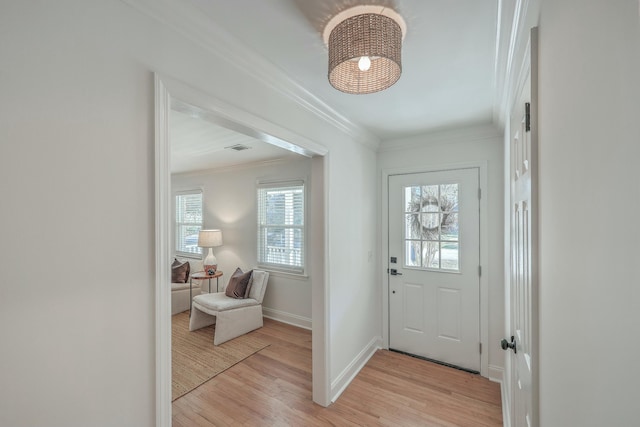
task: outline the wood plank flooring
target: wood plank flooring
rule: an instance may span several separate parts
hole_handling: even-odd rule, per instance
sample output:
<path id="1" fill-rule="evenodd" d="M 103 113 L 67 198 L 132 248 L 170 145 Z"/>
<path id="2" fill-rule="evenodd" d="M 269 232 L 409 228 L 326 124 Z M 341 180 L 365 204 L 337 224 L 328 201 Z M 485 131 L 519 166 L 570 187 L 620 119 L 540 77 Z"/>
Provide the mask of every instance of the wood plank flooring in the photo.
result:
<path id="1" fill-rule="evenodd" d="M 173 403 L 173 427 L 213 426 L 475 426 L 502 426 L 502 415 L 499 385 L 479 376 L 384 350 L 377 352 L 335 403 L 326 408 L 312 403 L 311 362 L 311 332 L 265 318 L 265 327 L 251 333 L 269 341 L 271 345 L 217 376 Z"/>

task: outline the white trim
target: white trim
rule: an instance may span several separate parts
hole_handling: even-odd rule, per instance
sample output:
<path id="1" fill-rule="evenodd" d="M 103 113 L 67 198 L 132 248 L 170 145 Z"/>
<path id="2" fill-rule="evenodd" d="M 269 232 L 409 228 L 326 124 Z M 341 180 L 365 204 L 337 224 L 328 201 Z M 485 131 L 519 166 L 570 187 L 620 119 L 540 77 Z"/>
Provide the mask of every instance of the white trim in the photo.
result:
<path id="1" fill-rule="evenodd" d="M 504 95 L 501 109 L 505 114 L 508 107 L 507 103 L 510 92 L 509 87 L 512 83 L 513 69 L 513 62 L 516 51 L 518 45 L 519 33 L 522 26 L 523 16 L 524 4 L 528 0 L 516 0 L 516 4 L 513 17 L 508 49 L 506 69 L 503 93 Z"/>
<path id="2" fill-rule="evenodd" d="M 312 319 L 302 316 L 297 315 L 274 309 L 263 306 L 263 316 L 270 319 L 308 330 L 312 330 Z"/>
<path id="3" fill-rule="evenodd" d="M 510 110 L 509 105 L 512 96 L 515 90 L 514 86 L 517 82 L 518 74 L 514 68 L 518 65 L 517 63 L 524 50 L 523 41 L 528 40 L 529 36 L 529 30 L 538 24 L 540 4 L 540 0 L 516 0 L 514 1 L 500 1 L 501 9 L 499 12 L 501 19 L 511 11 L 511 28 L 508 34 L 504 30 L 500 41 L 502 49 L 501 62 L 504 61 L 504 72 L 499 74 L 503 81 L 498 83 L 498 87 L 496 91 L 498 94 L 497 102 L 494 102 L 494 121 L 504 127 L 506 124 Z M 508 22 L 501 25 L 504 29 Z"/>
<path id="4" fill-rule="evenodd" d="M 192 87 L 182 82 L 166 76 L 161 76 L 164 83 L 171 89 L 170 93 L 178 91 L 183 95 L 179 99 L 171 98 L 171 108 L 196 118 L 200 118 L 287 150 L 309 157 L 326 154 L 328 150 L 322 145 L 306 137 L 216 98 L 205 95 L 201 90 Z"/>
<path id="5" fill-rule="evenodd" d="M 312 394 L 314 402 L 325 407 L 330 406 L 330 351 L 331 347 L 329 322 L 330 316 L 329 310 L 330 292 L 328 282 L 330 269 L 329 236 L 329 206 L 330 179 L 329 172 L 330 154 L 323 157 L 316 157 L 312 159 L 312 187 L 310 197 L 310 235 L 314 244 L 309 247 L 311 273 L 312 295 Z"/>
<path id="6" fill-rule="evenodd" d="M 487 349 L 489 345 L 489 277 L 493 274 L 490 270 L 489 233 L 488 206 L 489 193 L 488 184 L 488 161 L 476 161 L 470 162 L 435 165 L 428 165 L 416 167 L 408 167 L 384 169 L 382 172 L 380 213 L 381 223 L 381 258 L 384 262 L 380 262 L 380 270 L 382 297 L 382 344 L 383 348 L 389 349 L 389 288 L 387 268 L 387 262 L 389 255 L 388 205 L 389 201 L 388 180 L 391 175 L 428 172 L 458 169 L 479 168 L 479 183 L 482 196 L 480 200 L 480 263 L 482 267 L 482 274 L 480 278 L 480 338 L 483 348 Z M 483 351 L 480 355 L 480 374 L 484 377 L 489 377 L 489 351 Z"/>
<path id="7" fill-rule="evenodd" d="M 508 391 L 505 385 L 505 369 L 501 367 L 493 365 L 489 365 L 489 380 L 497 383 L 500 385 L 501 399 L 501 404 L 503 420 L 503 427 L 510 426 L 510 414 L 508 409 L 509 405 L 507 398 Z"/>
<path id="8" fill-rule="evenodd" d="M 382 338 L 378 336 L 373 338 L 335 379 L 331 384 L 331 402 L 335 402 L 346 388 L 375 353 L 377 350 L 382 348 Z"/>
<path id="9" fill-rule="evenodd" d="M 168 119 L 169 115 L 169 93 L 157 74 L 154 76 L 155 90 L 155 202 L 156 278 L 155 288 L 156 292 L 155 309 L 156 337 L 156 427 L 169 427 L 172 421 L 171 412 L 171 304 L 170 286 L 168 274 L 171 257 L 170 231 L 171 223 L 171 202 L 170 159 Z"/>
<path id="10" fill-rule="evenodd" d="M 511 306 L 512 296 L 510 292 L 511 270 L 511 185 L 511 133 L 510 124 L 513 107 L 529 76 L 531 80 L 531 166 L 531 210 L 532 214 L 531 223 L 532 230 L 531 253 L 531 350 L 532 354 L 531 371 L 531 384 L 532 404 L 531 413 L 533 417 L 533 423 L 537 425 L 540 416 L 539 401 L 539 339 L 538 335 L 539 315 L 539 290 L 540 286 L 539 273 L 539 220 L 536 215 L 539 211 L 537 194 L 539 189 L 538 180 L 538 120 L 537 112 L 538 103 L 537 76 L 538 64 L 537 60 L 538 44 L 538 28 L 534 27 L 530 30 L 522 55 L 518 74 L 511 75 L 510 91 L 505 100 L 505 105 L 511 106 L 506 113 L 503 151 L 504 155 L 504 188 L 505 194 L 504 213 L 505 217 L 504 232 L 504 255 L 505 269 L 504 273 L 505 293 L 505 336 L 510 336 L 513 328 L 511 321 Z M 516 359 L 512 356 L 506 354 L 502 401 L 504 426 L 511 426 L 510 416 L 513 414 L 514 382 L 515 369 L 510 360 Z"/>
<path id="11" fill-rule="evenodd" d="M 229 63 L 244 74 L 248 74 L 259 83 L 274 90 L 323 121 L 349 136 L 359 143 L 374 150 L 378 148 L 380 141 L 378 137 L 340 113 L 313 94 L 262 55 L 244 44 L 219 26 L 211 25 L 211 21 L 207 16 L 185 2 L 176 2 L 168 0 L 121 0 L 145 15 L 174 30 L 213 54 L 222 61 Z"/>
<path id="12" fill-rule="evenodd" d="M 510 417 L 509 404 L 507 401 L 507 390 L 504 383 L 505 379 L 505 369 L 501 367 L 493 365 L 489 365 L 489 380 L 497 383 L 500 385 L 502 409 L 503 423 L 504 427 L 510 426 Z"/>
<path id="13" fill-rule="evenodd" d="M 459 143 L 480 142 L 503 137 L 503 133 L 492 124 L 483 124 L 454 129 L 440 131 L 422 135 L 405 137 L 397 139 L 387 140 L 382 143 L 378 152 L 380 153 L 404 150 L 429 146 Z"/>
<path id="14" fill-rule="evenodd" d="M 494 53 L 494 77 L 492 83 L 492 87 L 494 95 L 494 99 L 493 106 L 497 105 L 495 101 L 498 96 L 497 91 L 498 83 L 500 80 L 499 75 L 499 67 L 501 56 L 501 44 L 503 31 L 503 19 L 502 15 L 503 5 L 503 0 L 497 0 L 496 19 L 497 17 L 496 28 L 495 46 Z"/>
<path id="15" fill-rule="evenodd" d="M 505 371 L 503 367 L 495 366 L 497 365 L 491 365 L 491 363 L 488 367 L 488 373 L 489 371 L 488 379 L 494 382 L 501 383 L 503 382 L 504 378 L 504 373 Z"/>
<path id="16" fill-rule="evenodd" d="M 511 427 L 510 408 L 511 403 L 509 402 L 508 390 L 505 386 L 504 380 L 500 382 L 501 394 L 502 413 L 503 419 L 503 427 Z"/>
<path id="17" fill-rule="evenodd" d="M 170 262 L 171 205 L 169 123 L 169 112 L 174 102 L 187 103 L 243 127 L 263 136 L 289 142 L 321 159 L 329 152 L 325 147 L 275 124 L 212 97 L 179 81 L 155 74 L 156 106 L 155 116 L 156 122 L 155 130 L 156 232 L 156 427 L 171 427 L 171 349 L 170 286 L 168 274 Z M 327 180 L 317 189 L 321 194 L 312 193 L 321 200 L 325 209 L 319 225 L 314 227 L 314 237 L 322 241 L 322 250 L 314 253 L 314 273 L 312 277 L 312 297 L 322 296 L 322 298 L 312 298 L 313 324 L 320 325 L 313 333 L 313 398 L 316 403 L 328 405 L 330 392 L 328 313 L 329 290 L 325 280 L 329 272 L 328 231 L 324 220 L 328 215 L 327 193 L 328 189 L 328 161 L 324 161 L 323 168 L 317 171 L 318 181 Z"/>

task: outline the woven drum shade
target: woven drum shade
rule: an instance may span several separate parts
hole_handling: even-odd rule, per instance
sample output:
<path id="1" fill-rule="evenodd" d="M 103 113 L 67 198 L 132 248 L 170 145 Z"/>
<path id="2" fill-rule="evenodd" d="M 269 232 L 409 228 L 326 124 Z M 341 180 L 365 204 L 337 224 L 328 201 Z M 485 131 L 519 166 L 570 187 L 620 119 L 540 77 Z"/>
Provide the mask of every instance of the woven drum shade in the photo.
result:
<path id="1" fill-rule="evenodd" d="M 403 32 L 400 26 L 393 18 L 371 12 L 350 17 L 336 25 L 329 35 L 328 45 L 329 57 L 329 80 L 332 86 L 341 91 L 352 94 L 365 94 L 381 91 L 393 85 L 400 77 L 402 69 L 401 60 L 401 52 Z M 362 57 L 368 57 L 371 62 L 370 68 L 362 72 L 357 61 Z"/>

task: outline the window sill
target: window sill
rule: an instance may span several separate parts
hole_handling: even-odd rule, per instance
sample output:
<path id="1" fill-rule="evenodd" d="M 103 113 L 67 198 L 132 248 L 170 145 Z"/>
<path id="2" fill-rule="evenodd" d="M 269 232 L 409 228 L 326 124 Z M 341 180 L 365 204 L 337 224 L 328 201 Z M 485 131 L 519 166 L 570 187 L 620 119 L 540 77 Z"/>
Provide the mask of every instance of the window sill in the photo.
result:
<path id="1" fill-rule="evenodd" d="M 175 253 L 174 256 L 175 258 L 190 259 L 197 260 L 201 260 L 204 258 L 200 255 L 196 254 L 178 253 Z"/>
<path id="2" fill-rule="evenodd" d="M 307 272 L 299 273 L 293 272 L 276 269 L 266 266 L 262 266 L 258 265 L 257 269 L 263 270 L 267 272 L 271 275 L 283 277 L 300 280 L 306 280 L 310 277 L 305 273 Z"/>

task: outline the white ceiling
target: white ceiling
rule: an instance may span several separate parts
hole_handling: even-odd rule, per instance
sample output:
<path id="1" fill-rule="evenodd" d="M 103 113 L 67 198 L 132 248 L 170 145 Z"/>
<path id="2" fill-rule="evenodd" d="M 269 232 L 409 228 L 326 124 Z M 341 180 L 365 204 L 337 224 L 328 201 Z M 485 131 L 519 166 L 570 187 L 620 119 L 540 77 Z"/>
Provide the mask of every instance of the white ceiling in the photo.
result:
<path id="1" fill-rule="evenodd" d="M 196 14 L 223 33 L 255 59 L 268 63 L 277 71 L 306 91 L 312 97 L 345 120 L 383 140 L 477 124 L 487 124 L 493 121 L 497 101 L 497 59 L 499 32 L 499 0 L 325 0 L 184 0 L 179 7 L 186 13 Z M 327 80 L 327 50 L 322 40 L 323 25 L 337 12 L 358 4 L 372 4 L 390 6 L 403 16 L 407 24 L 407 33 L 403 43 L 402 58 L 403 71 L 400 80 L 388 90 L 368 95 L 349 95 L 335 90 Z M 174 153 L 185 161 L 188 151 L 194 156 L 209 145 L 192 135 L 189 148 L 177 146 Z M 218 130 L 207 137 L 223 138 L 227 141 L 242 141 L 242 137 L 222 133 Z M 234 153 L 240 155 L 258 155 L 262 150 L 256 140 L 255 149 Z M 230 145 L 230 142 L 212 142 L 211 150 Z M 187 124 L 182 122 L 183 130 L 194 133 Z M 276 156 L 275 152 L 264 150 L 265 156 Z M 179 141 L 188 139 L 175 137 L 174 141 Z"/>
<path id="2" fill-rule="evenodd" d="M 289 151 L 261 141 L 255 138 L 213 123 L 203 118 L 175 110 L 171 110 L 170 140 L 171 144 L 171 173 L 182 173 L 227 167 L 243 164 L 284 158 L 295 155 Z M 228 148 L 237 145 L 244 145 L 250 149 L 239 151 Z"/>

